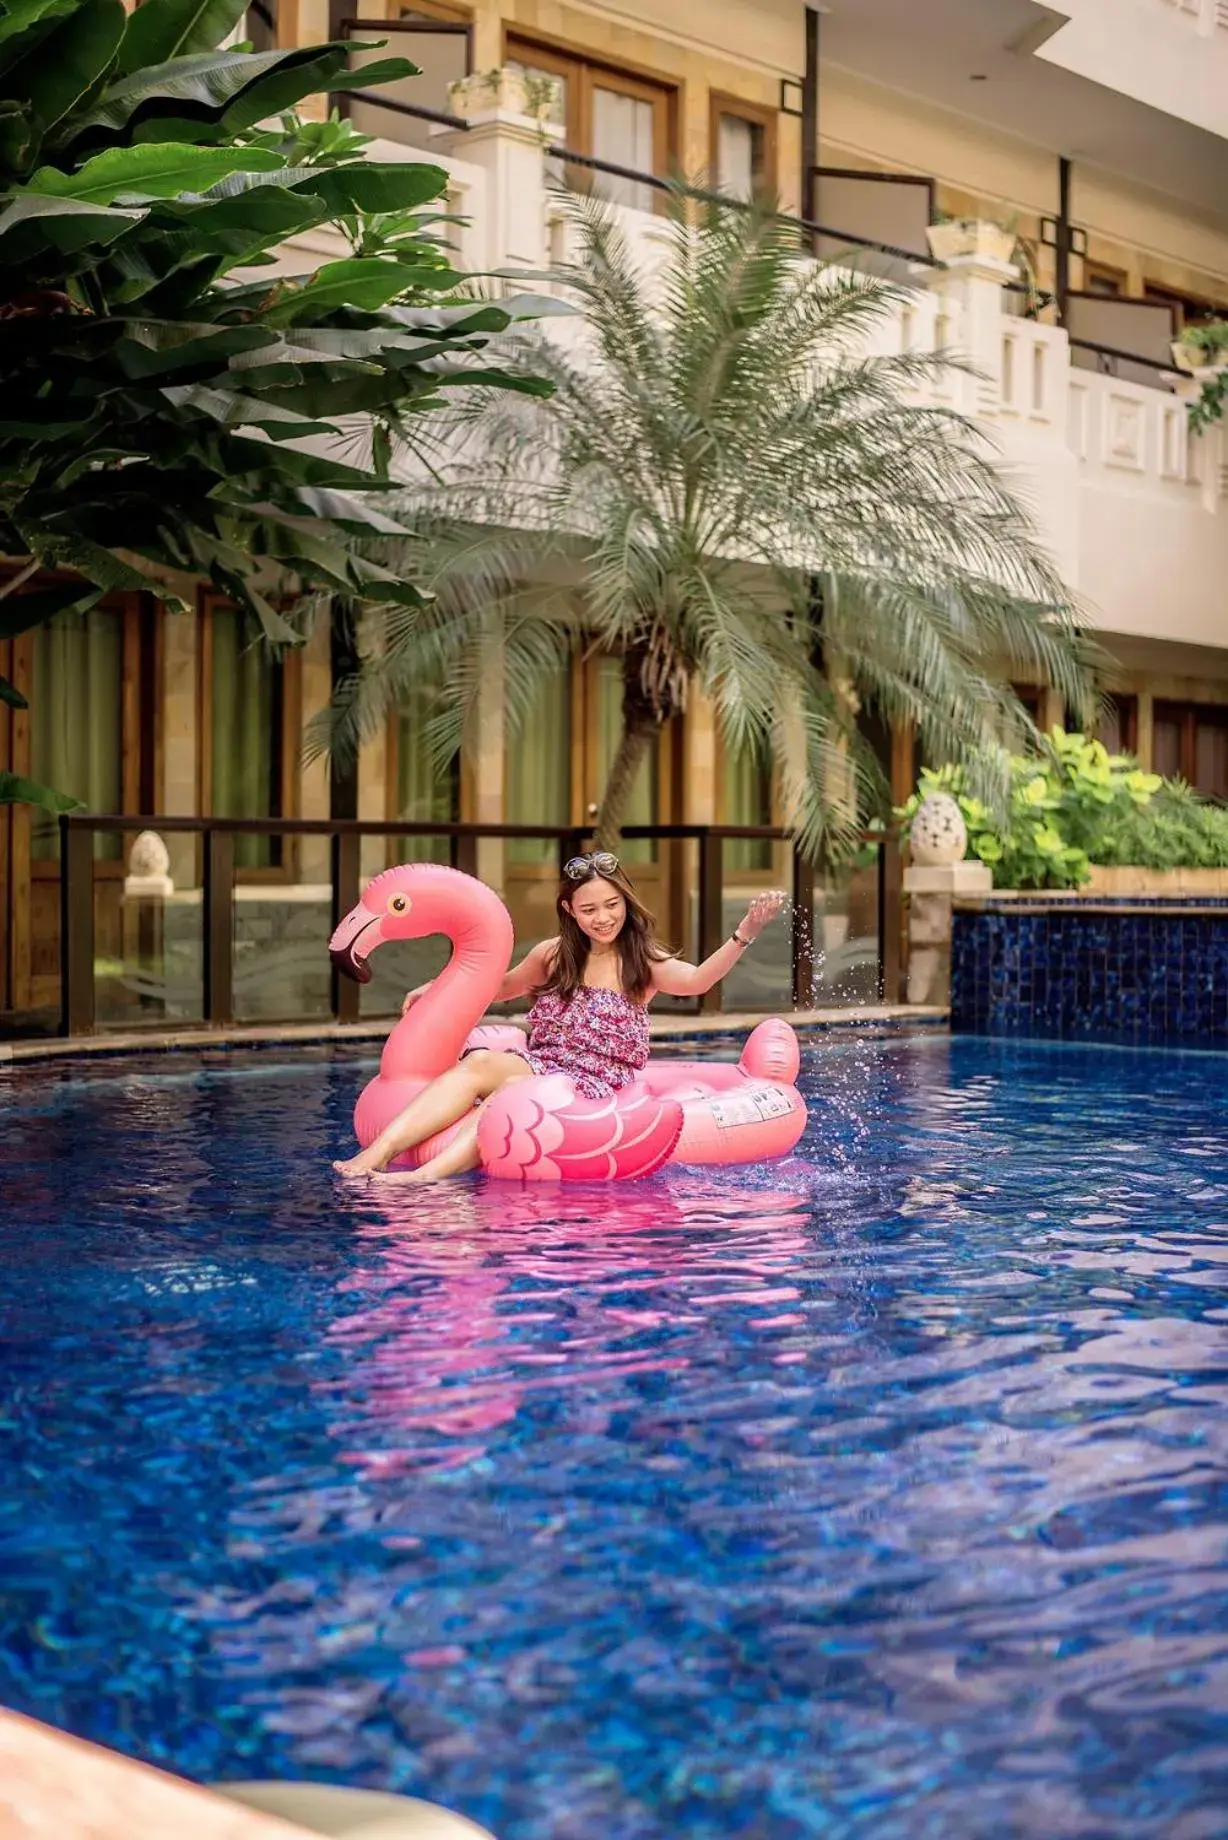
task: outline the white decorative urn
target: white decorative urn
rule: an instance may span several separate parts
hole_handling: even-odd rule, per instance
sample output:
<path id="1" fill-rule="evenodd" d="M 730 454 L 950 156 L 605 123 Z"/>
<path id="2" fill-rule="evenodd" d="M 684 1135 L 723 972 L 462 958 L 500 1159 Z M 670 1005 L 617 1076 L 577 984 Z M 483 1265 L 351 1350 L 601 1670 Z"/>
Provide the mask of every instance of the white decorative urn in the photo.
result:
<path id="1" fill-rule="evenodd" d="M 946 866 L 962 861 L 967 847 L 967 834 L 965 822 L 957 800 L 948 793 L 936 792 L 928 795 L 921 803 L 913 819 L 909 837 L 910 854 L 914 863 L 927 867 Z"/>
<path id="2" fill-rule="evenodd" d="M 163 838 L 155 831 L 147 830 L 140 833 L 133 844 L 130 852 L 124 886 L 125 898 L 155 897 L 163 899 L 174 892 L 174 884 L 170 874 L 170 855 Z"/>

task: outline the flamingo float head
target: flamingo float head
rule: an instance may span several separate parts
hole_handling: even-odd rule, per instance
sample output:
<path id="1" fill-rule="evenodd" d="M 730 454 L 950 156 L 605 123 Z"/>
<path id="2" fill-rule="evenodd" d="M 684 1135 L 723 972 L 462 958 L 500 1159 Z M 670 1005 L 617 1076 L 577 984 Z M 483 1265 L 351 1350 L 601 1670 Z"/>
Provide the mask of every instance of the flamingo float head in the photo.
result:
<path id="1" fill-rule="evenodd" d="M 380 944 L 444 934 L 456 941 L 477 929 L 489 943 L 511 955 L 512 938 L 511 921 L 500 898 L 482 883 L 447 866 L 431 863 L 416 863 L 396 866 L 371 879 L 359 902 L 338 925 L 328 945 L 333 967 L 362 984 L 371 981 L 370 955 Z"/>

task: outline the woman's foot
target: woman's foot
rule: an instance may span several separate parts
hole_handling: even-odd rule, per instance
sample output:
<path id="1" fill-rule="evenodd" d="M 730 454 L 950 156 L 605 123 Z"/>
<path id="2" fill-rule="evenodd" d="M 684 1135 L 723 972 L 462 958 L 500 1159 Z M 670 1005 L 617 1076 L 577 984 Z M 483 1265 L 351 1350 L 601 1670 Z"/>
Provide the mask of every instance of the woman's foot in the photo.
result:
<path id="1" fill-rule="evenodd" d="M 373 1175 L 379 1173 L 374 1163 L 370 1160 L 367 1150 L 350 1159 L 335 1160 L 332 1166 L 339 1175 L 351 1179 L 356 1179 Z"/>

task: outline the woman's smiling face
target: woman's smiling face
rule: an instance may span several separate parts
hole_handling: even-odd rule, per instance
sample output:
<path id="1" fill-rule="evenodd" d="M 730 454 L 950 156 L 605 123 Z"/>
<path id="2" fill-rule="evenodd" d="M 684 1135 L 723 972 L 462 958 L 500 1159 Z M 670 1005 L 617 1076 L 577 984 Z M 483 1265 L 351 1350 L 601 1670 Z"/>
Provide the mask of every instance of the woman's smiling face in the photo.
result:
<path id="1" fill-rule="evenodd" d="M 615 884 L 600 877 L 594 877 L 580 888 L 567 904 L 574 919 L 584 935 L 596 944 L 608 944 L 616 940 L 622 929 L 626 916 L 625 898 Z"/>

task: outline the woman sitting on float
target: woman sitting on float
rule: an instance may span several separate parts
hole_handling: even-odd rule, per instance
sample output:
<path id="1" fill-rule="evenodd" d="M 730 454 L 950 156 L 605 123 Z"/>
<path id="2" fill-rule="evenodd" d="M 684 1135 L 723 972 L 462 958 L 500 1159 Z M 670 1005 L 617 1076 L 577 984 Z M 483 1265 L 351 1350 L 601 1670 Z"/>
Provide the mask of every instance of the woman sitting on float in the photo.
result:
<path id="1" fill-rule="evenodd" d="M 582 1101 L 607 1101 L 635 1083 L 664 1126 L 665 1153 L 652 1158 L 654 1167 L 671 1160 L 725 1161 L 718 1153 L 683 1158 L 680 1150 L 681 1116 L 670 1134 L 668 1113 L 680 1111 L 680 1100 L 730 1088 L 727 1079 L 708 1089 L 694 1066 L 663 1062 L 659 1077 L 644 1077 L 649 1058 L 648 1004 L 657 993 L 681 997 L 701 996 L 725 978 L 765 926 L 780 912 L 785 896 L 777 891 L 756 895 L 729 939 L 697 966 L 672 956 L 657 942 L 651 916 L 637 897 L 616 856 L 600 850 L 568 861 L 557 900 L 559 935 L 534 946 L 518 966 L 505 973 L 494 1000 L 534 995 L 526 1038 L 514 1028 L 480 1031 L 499 1045 L 468 1047 L 457 1062 L 423 1085 L 358 1155 L 333 1165 L 345 1177 L 380 1176 L 393 1161 L 417 1150 L 429 1153 L 417 1168 L 388 1173 L 389 1180 L 426 1184 L 501 1160 L 485 1154 L 479 1135 L 490 1100 L 512 1083 L 536 1076 L 565 1075 Z M 358 911 L 339 927 L 333 942 L 333 959 L 352 974 L 369 976 L 356 941 L 375 921 L 383 884 L 415 872 L 390 870 L 371 884 Z M 748 1067 L 746 1055 L 737 1073 L 740 1084 L 754 1070 L 792 1082 L 796 1069 L 796 1050 L 788 1024 L 774 1025 L 788 1034 L 791 1053 L 769 1036 L 760 1043 L 761 1068 Z M 413 899 L 407 880 L 405 893 L 387 892 L 386 904 L 394 916 Z M 429 983 L 407 994 L 403 1016 L 433 987 Z M 798 1097 L 796 1126 L 792 1140 L 800 1133 L 806 1115 Z M 360 1140 L 370 1132 L 363 1129 L 364 1093 L 357 1120 Z M 647 1173 L 642 1159 L 625 1173 Z M 367 1091 L 389 1083 L 385 1072 Z M 643 1118 L 633 1129 L 642 1140 Z M 553 1167 L 552 1174 L 580 1173 Z M 713 1069 L 734 1076 L 734 1067 Z M 525 1167 L 520 1174 L 547 1173 Z M 612 1163 L 609 1175 L 625 1172 Z"/>

